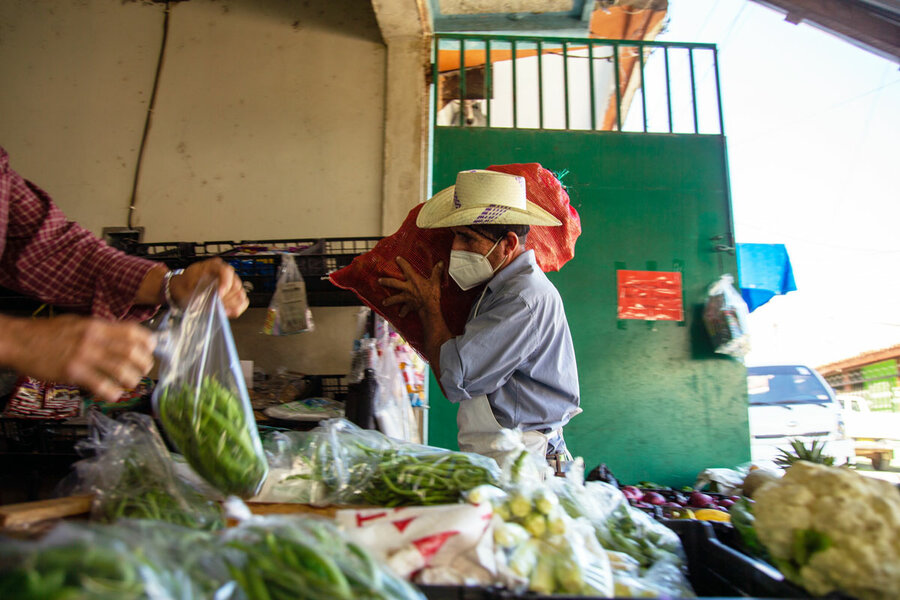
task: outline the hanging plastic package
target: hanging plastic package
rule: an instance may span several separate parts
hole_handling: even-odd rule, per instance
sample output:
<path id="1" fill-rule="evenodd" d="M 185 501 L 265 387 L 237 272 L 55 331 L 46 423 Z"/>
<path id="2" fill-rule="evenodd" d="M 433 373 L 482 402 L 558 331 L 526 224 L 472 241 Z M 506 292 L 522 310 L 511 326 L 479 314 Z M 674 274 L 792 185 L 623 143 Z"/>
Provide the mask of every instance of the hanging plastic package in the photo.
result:
<path id="1" fill-rule="evenodd" d="M 712 342 L 715 352 L 740 358 L 746 355 L 750 348 L 750 337 L 748 331 L 748 321 L 749 313 L 746 303 L 733 284 L 733 277 L 729 274 L 723 274 L 709 289 L 706 303 L 703 313 L 703 320 Z"/>
<path id="2" fill-rule="evenodd" d="M 207 286 L 198 288 L 183 313 L 171 311 L 163 318 L 157 350 L 160 360 L 159 382 L 154 391 L 153 406 L 166 434 L 191 467 L 210 484 L 224 494 L 250 498 L 259 490 L 266 477 L 268 468 L 229 324 L 214 281 Z"/>
<path id="3" fill-rule="evenodd" d="M 287 335 L 314 330 L 312 314 L 308 304 L 306 288 L 304 279 L 297 266 L 294 255 L 285 252 L 281 257 L 281 262 L 276 289 L 269 304 L 267 316 L 263 326 L 262 333 L 275 336 Z"/>

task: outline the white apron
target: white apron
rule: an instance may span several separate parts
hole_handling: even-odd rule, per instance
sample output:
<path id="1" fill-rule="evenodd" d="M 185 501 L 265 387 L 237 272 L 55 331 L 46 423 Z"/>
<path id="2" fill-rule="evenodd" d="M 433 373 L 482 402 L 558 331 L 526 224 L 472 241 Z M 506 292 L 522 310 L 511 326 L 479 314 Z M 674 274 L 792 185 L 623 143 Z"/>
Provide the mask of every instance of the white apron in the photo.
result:
<path id="1" fill-rule="evenodd" d="M 509 456 L 510 452 L 515 450 L 515 445 L 510 437 L 502 433 L 503 429 L 495 418 L 486 395 L 479 395 L 460 402 L 457 415 L 458 435 L 458 444 L 461 451 L 478 453 L 495 459 L 501 464 L 502 459 Z M 527 450 L 542 461 L 546 461 L 549 440 L 561 432 L 561 428 L 546 434 L 536 431 L 527 431 L 522 433 L 522 440 Z M 485 288 L 475 307 L 473 318 L 476 316 L 485 292 Z"/>
<path id="2" fill-rule="evenodd" d="M 502 434 L 503 429 L 495 418 L 486 395 L 479 395 L 460 402 L 457 415 L 458 435 L 458 443 L 461 451 L 478 453 L 499 460 L 515 449 L 510 437 Z M 561 431 L 556 430 L 547 435 L 538 431 L 525 431 L 522 435 L 522 441 L 529 452 L 542 461 L 546 460 L 549 439 Z"/>

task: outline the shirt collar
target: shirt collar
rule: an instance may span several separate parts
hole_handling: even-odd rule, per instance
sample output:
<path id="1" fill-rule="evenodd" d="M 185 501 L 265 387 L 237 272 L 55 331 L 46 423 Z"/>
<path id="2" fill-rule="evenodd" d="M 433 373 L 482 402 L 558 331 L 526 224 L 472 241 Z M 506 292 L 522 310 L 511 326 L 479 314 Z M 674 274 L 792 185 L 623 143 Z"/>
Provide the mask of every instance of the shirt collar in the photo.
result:
<path id="1" fill-rule="evenodd" d="M 497 274 L 488 282 L 486 287 L 493 292 L 504 284 L 508 280 L 520 274 L 530 270 L 536 267 L 536 262 L 535 255 L 533 250 L 527 250 L 518 256 L 504 268 L 497 272 Z"/>

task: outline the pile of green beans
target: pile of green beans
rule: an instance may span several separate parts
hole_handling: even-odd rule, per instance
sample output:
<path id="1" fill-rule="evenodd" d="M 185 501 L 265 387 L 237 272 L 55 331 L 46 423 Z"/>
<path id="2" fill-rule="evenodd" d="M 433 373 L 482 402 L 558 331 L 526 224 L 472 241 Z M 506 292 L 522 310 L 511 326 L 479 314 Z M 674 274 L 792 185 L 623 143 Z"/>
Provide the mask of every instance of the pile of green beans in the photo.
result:
<path id="1" fill-rule="evenodd" d="M 145 584 L 139 572 L 139 566 L 116 547 L 95 547 L 83 541 L 49 548 L 33 555 L 15 568 L 0 573 L 0 598 L 11 599 L 22 599 L 115 598 L 124 600 L 145 598 Z"/>
<path id="2" fill-rule="evenodd" d="M 408 583 L 381 569 L 365 550 L 343 538 L 335 528 L 309 521 L 305 526 L 298 528 L 288 526 L 271 528 L 261 527 L 246 527 L 237 538 L 228 543 L 229 547 L 239 551 L 238 558 L 230 557 L 229 572 L 250 600 L 286 600 L 300 598 L 307 600 L 422 600 L 422 595 Z"/>
<path id="3" fill-rule="evenodd" d="M 248 422 L 241 399 L 230 390 L 212 377 L 205 377 L 199 389 L 189 384 L 169 387 L 163 390 L 158 399 L 158 413 L 163 426 L 175 445 L 195 471 L 221 492 L 246 498 L 256 494 L 267 473 L 267 466 L 264 455 L 258 449 L 255 424 Z"/>
<path id="4" fill-rule="evenodd" d="M 471 454 L 459 452 L 440 452 L 416 453 L 399 451 L 394 449 L 383 451 L 363 448 L 376 458 L 377 473 L 362 490 L 361 497 L 370 505 L 390 507 L 416 505 L 434 505 L 460 502 L 464 492 L 484 484 L 499 485 L 499 471 L 479 463 L 486 459 Z"/>
<path id="5" fill-rule="evenodd" d="M 162 464 L 148 465 L 146 461 L 158 458 L 135 455 L 140 449 L 134 448 L 125 456 L 121 474 L 113 488 L 100 490 L 96 497 L 92 516 L 106 522 L 114 522 L 120 518 L 145 519 L 168 522 L 185 527 L 199 529 L 216 529 L 225 526 L 223 515 L 218 503 L 205 497 L 176 478 L 170 469 L 165 469 Z"/>
<path id="6" fill-rule="evenodd" d="M 143 519 L 168 522 L 185 527 L 199 529 L 217 529 L 223 527 L 225 523 L 217 504 L 204 498 L 198 494 L 186 505 L 165 490 L 159 489 L 147 489 L 137 493 L 126 493 L 111 495 L 103 505 L 103 520 L 113 522 L 120 518 Z"/>

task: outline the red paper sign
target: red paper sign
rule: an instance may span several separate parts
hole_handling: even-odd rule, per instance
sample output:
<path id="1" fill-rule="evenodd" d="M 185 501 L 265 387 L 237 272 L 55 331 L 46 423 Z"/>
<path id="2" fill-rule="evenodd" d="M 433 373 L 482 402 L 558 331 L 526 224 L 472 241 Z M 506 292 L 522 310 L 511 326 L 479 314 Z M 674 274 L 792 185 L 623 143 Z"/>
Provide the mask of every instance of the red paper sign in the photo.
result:
<path id="1" fill-rule="evenodd" d="M 679 272 L 617 270 L 618 307 L 618 319 L 659 320 L 684 321 L 682 276 Z"/>

